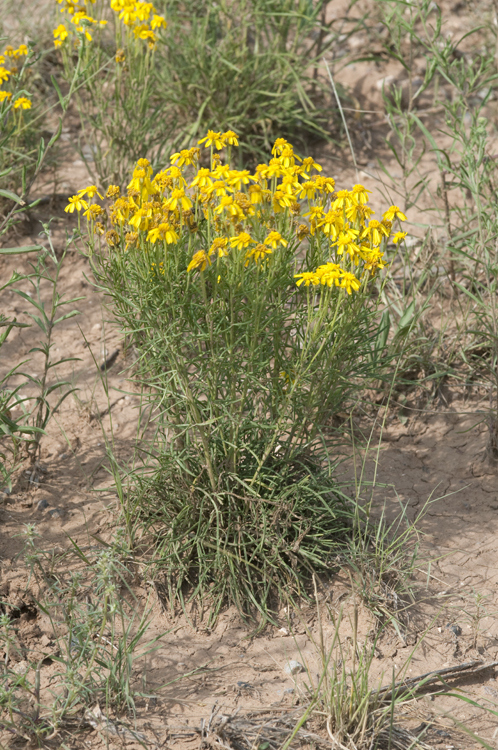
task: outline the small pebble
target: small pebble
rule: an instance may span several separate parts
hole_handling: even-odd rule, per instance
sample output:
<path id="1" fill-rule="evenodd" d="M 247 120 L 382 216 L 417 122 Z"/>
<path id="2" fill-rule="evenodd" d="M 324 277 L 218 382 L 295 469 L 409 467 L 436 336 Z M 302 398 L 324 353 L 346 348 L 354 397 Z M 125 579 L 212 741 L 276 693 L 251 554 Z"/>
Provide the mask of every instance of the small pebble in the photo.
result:
<path id="1" fill-rule="evenodd" d="M 12 666 L 12 671 L 18 675 L 22 675 L 27 673 L 29 669 L 29 663 L 25 660 L 23 660 Z"/>
<path id="2" fill-rule="evenodd" d="M 296 675 L 300 673 L 305 672 L 305 669 L 301 663 L 295 660 L 290 660 L 284 668 L 284 672 L 289 675 Z"/>
<path id="3" fill-rule="evenodd" d="M 37 504 L 37 509 L 38 511 L 42 511 L 46 509 L 49 505 L 48 501 L 44 498 L 42 498 Z"/>
<path id="4" fill-rule="evenodd" d="M 453 624 L 447 624 L 446 627 L 448 629 L 457 637 L 461 635 L 462 633 L 461 627 L 457 625 Z"/>
<path id="5" fill-rule="evenodd" d="M 62 518 L 62 514 L 63 515 L 61 510 L 57 508 L 54 508 L 48 512 L 48 515 L 53 518 Z"/>

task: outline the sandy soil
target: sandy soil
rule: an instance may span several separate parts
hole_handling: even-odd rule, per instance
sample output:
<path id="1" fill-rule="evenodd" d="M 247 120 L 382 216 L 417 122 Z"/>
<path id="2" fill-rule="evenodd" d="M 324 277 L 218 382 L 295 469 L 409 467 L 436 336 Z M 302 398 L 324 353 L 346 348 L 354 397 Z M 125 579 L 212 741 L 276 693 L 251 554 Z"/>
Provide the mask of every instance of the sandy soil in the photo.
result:
<path id="1" fill-rule="evenodd" d="M 440 397 L 428 406 L 414 400 L 401 419 L 398 409 L 388 411 L 384 432 L 366 416 L 358 417 L 358 431 L 373 431 L 372 450 L 349 446 L 368 481 L 376 474 L 374 508 L 393 517 L 403 509 L 411 521 L 425 508 L 418 524 L 421 534 L 421 559 L 415 576 L 419 592 L 401 633 L 387 627 L 378 640 L 370 677 L 385 685 L 409 662 L 408 677 L 475 660 L 490 664 L 498 659 L 498 477 L 484 459 L 486 428 L 481 419 L 485 393 L 447 385 Z M 58 326 L 54 337 L 57 356 L 78 358 L 60 369 L 58 377 L 70 380 L 75 390 L 55 415 L 42 442 L 41 463 L 34 475 L 25 469 L 17 476 L 12 493 L 0 495 L 0 599 L 17 609 L 18 637 L 28 662 L 43 659 L 40 678 L 45 689 L 56 671 L 53 634 L 48 618 L 35 602 L 41 593 L 35 579 L 30 579 L 22 554 L 24 525 L 36 524 L 41 549 L 54 552 L 54 564 L 70 570 L 82 565 L 71 551 L 71 539 L 85 550 L 112 538 L 118 504 L 107 469 L 106 440 L 113 440 L 115 454 L 126 461 L 133 452 L 139 400 L 123 371 L 127 363 L 120 336 L 98 292 L 92 288 L 87 261 L 72 247 L 63 266 L 60 288 L 67 297 L 83 297 L 75 305 L 81 314 Z M 155 588 L 139 581 L 134 587 L 141 606 L 151 606 L 151 622 L 147 638 L 160 637 L 157 650 L 138 665 L 137 679 L 145 679 L 151 698 L 140 702 L 134 726 L 144 737 L 145 747 L 191 748 L 201 746 L 201 721 L 208 722 L 215 707 L 226 716 L 266 716 L 292 715 L 306 705 L 308 686 L 320 672 L 320 629 L 326 644 L 331 642 L 337 615 L 342 608 L 341 643 L 351 641 L 353 610 L 359 606 L 359 638 L 369 639 L 374 627 L 372 616 L 357 601 L 346 571 L 319 585 L 318 605 L 304 603 L 298 612 L 280 611 L 279 627 L 269 626 L 255 637 L 232 609 L 223 612 L 212 631 L 195 611 L 189 623 L 183 616 L 172 617 Z M 341 74 L 362 108 L 373 113 L 361 119 L 356 141 L 362 182 L 368 187 L 389 195 L 395 189 L 396 167 L 391 164 L 394 181 L 381 184 L 374 165 L 386 130 L 378 81 L 401 72 L 394 64 L 355 63 Z M 431 745 L 453 748 L 477 746 L 444 715 L 448 711 L 493 747 L 498 747 L 498 718 L 456 699 L 425 697 L 403 719 L 409 728 L 431 725 L 423 739 Z M 53 216 L 53 242 L 60 252 L 73 221 L 64 214 L 65 199 L 56 197 L 21 224 L 6 245 L 38 242 L 39 222 Z M 131 734 L 109 735 L 100 719 L 94 729 L 88 721 L 53 739 L 53 747 L 141 746 Z M 2 350 L 2 369 L 20 357 L 29 357 L 28 374 L 40 374 L 40 358 L 28 352 L 38 339 L 34 327 L 16 332 Z M 454 682 L 470 699 L 498 704 L 498 685 L 493 668 Z M 57 193 L 70 195 L 89 181 L 84 165 L 75 154 L 66 157 L 57 174 Z M 344 150 L 327 147 L 322 160 L 346 185 L 355 181 L 355 171 Z M 9 291 L 1 299 L 3 312 L 28 323 L 26 301 Z M 15 268 L 26 270 L 29 262 L 0 258 L 0 275 L 6 279 Z M 300 661 L 308 671 L 293 677 L 283 671 L 290 658 Z M 118 357 L 105 374 L 108 392 L 104 389 L 100 364 L 119 349 Z M 70 145 L 78 126 L 69 118 L 63 140 Z M 342 480 L 352 486 L 353 462 L 344 462 Z M 324 726 L 314 719 L 308 730 L 326 738 Z M 37 196 L 50 195 L 51 185 L 38 185 Z M 434 167 L 430 156 L 421 167 L 429 174 Z M 460 29 L 467 19 L 456 15 L 453 20 Z M 15 746 L 4 735 L 0 745 Z M 363 41 L 352 37 L 352 49 Z M 134 721 L 121 717 L 130 729 Z M 385 146 L 381 157 L 389 164 Z"/>

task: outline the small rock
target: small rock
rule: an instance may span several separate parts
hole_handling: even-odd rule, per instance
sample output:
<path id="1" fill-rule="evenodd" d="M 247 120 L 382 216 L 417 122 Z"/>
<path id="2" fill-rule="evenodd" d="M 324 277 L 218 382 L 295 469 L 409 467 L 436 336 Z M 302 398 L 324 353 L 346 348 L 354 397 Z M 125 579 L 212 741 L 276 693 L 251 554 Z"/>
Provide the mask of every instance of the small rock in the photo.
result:
<path id="1" fill-rule="evenodd" d="M 289 635 L 289 631 L 284 627 L 281 628 L 277 631 L 284 636 L 285 636 Z"/>
<path id="2" fill-rule="evenodd" d="M 37 509 L 38 511 L 42 511 L 46 509 L 49 505 L 49 504 L 46 498 L 42 498 L 37 504 Z"/>
<path id="3" fill-rule="evenodd" d="M 20 675 L 26 674 L 29 670 L 29 663 L 25 660 L 23 660 L 12 666 L 12 671 L 17 674 Z"/>
<path id="4" fill-rule="evenodd" d="M 41 645 L 44 647 L 46 647 L 50 645 L 52 641 L 51 641 L 50 637 L 46 634 L 44 634 L 40 640 Z"/>
<path id="5" fill-rule="evenodd" d="M 54 508 L 48 512 L 48 515 L 52 518 L 62 518 L 63 514 L 61 510 L 57 508 Z"/>
<path id="6" fill-rule="evenodd" d="M 285 665 L 284 672 L 289 675 L 296 675 L 306 671 L 302 664 L 295 660 L 291 660 Z"/>
<path id="7" fill-rule="evenodd" d="M 100 330 L 101 328 L 101 324 L 99 323 L 97 323 L 92 326 L 92 330 Z"/>
<path id="8" fill-rule="evenodd" d="M 451 631 L 456 637 L 460 636 L 462 634 L 462 630 L 461 627 L 455 624 L 447 624 L 445 628 Z"/>

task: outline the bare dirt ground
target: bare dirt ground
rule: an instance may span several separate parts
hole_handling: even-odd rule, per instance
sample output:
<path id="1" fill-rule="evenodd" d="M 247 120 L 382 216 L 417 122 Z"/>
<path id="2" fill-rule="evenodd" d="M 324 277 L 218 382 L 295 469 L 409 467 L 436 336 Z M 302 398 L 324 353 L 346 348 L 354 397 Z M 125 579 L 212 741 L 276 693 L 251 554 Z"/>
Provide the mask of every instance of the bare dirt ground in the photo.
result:
<path id="1" fill-rule="evenodd" d="M 485 407 L 483 392 L 450 385 L 430 407 L 413 407 L 401 422 L 397 410 L 389 411 L 383 433 L 374 425 L 372 448 L 366 457 L 363 446 L 349 442 L 358 467 L 365 460 L 365 479 L 376 477 L 375 504 L 393 517 L 403 508 L 411 521 L 431 499 L 418 525 L 422 535 L 420 563 L 418 569 L 419 597 L 401 634 L 388 627 L 378 641 L 371 682 L 388 684 L 409 660 L 408 677 L 479 659 L 484 665 L 498 660 L 498 476 L 483 459 L 487 434 L 479 412 Z M 34 602 L 40 594 L 35 579 L 30 580 L 22 553 L 24 525 L 36 523 L 41 548 L 54 551 L 55 565 L 77 568 L 80 564 L 71 551 L 73 539 L 83 550 L 112 538 L 117 507 L 106 456 L 105 439 L 113 439 L 116 456 L 126 459 L 133 453 L 138 399 L 126 377 L 123 344 L 99 293 L 92 288 L 87 261 L 73 247 L 66 259 L 59 288 L 69 297 L 83 297 L 74 305 L 81 313 L 55 329 L 55 351 L 58 356 L 79 358 L 61 369 L 59 377 L 69 379 L 76 389 L 55 415 L 42 442 L 41 462 L 34 485 L 25 469 L 18 475 L 11 494 L 4 494 L 0 508 L 0 594 L 3 601 L 18 608 L 18 637 L 28 661 L 45 659 L 41 671 L 42 687 L 47 688 L 56 669 L 53 635 L 49 620 Z M 190 621 L 165 609 L 155 589 L 141 582 L 135 588 L 141 604 L 153 607 L 148 637 L 161 636 L 157 650 L 137 667 L 137 680 L 145 680 L 150 697 L 139 704 L 134 728 L 143 735 L 141 744 L 132 734 L 111 735 L 101 720 L 86 722 L 53 740 L 53 747 L 94 748 L 117 745 L 174 748 L 200 747 L 202 719 L 207 722 L 215 707 L 226 716 L 264 716 L 295 715 L 306 702 L 308 684 L 321 672 L 318 645 L 320 628 L 330 644 L 339 610 L 345 611 L 340 641 L 350 638 L 355 597 L 346 571 L 319 585 L 319 607 L 304 603 L 300 612 L 280 611 L 280 627 L 269 626 L 259 635 L 252 634 L 233 610 L 223 612 L 213 630 L 207 629 L 205 618 L 194 612 Z M 423 741 L 446 750 L 479 746 L 444 715 L 447 711 L 493 747 L 498 747 L 498 719 L 467 703 L 450 698 L 425 697 L 404 720 L 409 728 L 429 726 Z M 382 112 L 380 90 L 374 83 L 400 70 L 364 62 L 347 69 L 342 78 L 351 87 L 361 109 Z M 39 222 L 53 216 L 53 240 L 59 251 L 73 222 L 63 211 L 65 200 L 56 198 L 32 212 L 31 223 L 23 223 L 5 244 L 30 244 L 38 241 Z M 361 118 L 358 154 L 362 181 L 370 190 L 380 190 L 374 163 L 387 128 L 381 114 Z M 22 357 L 31 357 L 27 372 L 39 374 L 40 361 L 28 352 L 38 339 L 35 329 L 19 330 L 2 349 L 2 369 Z M 469 698 L 498 705 L 498 685 L 493 668 L 450 684 L 463 689 Z M 57 193 L 70 195 L 90 181 L 84 165 L 73 152 L 57 170 Z M 327 146 L 322 160 L 332 175 L 340 164 L 340 181 L 346 185 L 357 181 L 346 151 Z M 10 291 L 1 300 L 3 312 L 27 323 L 27 303 Z M 1 258 L 0 277 L 7 278 L 14 269 L 27 270 L 29 261 Z M 359 638 L 367 638 L 374 626 L 372 615 L 360 608 Z M 119 349 L 118 357 L 106 373 L 109 399 L 103 387 L 100 364 Z M 306 672 L 292 677 L 283 670 L 291 658 L 306 666 Z M 69 120 L 64 135 L 67 145 L 77 136 L 76 120 Z M 343 463 L 343 481 L 353 482 L 352 459 Z M 308 729 L 326 739 L 325 727 L 316 719 Z M 461 29 L 468 19 L 456 13 L 450 22 Z M 51 185 L 39 185 L 35 197 L 50 195 Z M 0 746 L 13 747 L 12 740 L 2 736 Z M 367 432 L 373 425 L 365 418 L 360 427 Z M 390 163 L 385 145 L 381 159 Z M 132 729 L 131 719 L 122 719 Z"/>

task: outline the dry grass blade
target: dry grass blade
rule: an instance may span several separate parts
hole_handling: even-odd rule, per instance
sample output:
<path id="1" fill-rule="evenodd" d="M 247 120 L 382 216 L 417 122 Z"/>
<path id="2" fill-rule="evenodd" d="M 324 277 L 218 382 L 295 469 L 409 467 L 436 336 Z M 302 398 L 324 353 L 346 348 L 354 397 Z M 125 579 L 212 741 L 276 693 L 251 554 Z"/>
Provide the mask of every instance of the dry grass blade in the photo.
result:
<path id="1" fill-rule="evenodd" d="M 457 678 L 461 676 L 467 677 L 483 671 L 498 666 L 498 660 L 484 665 L 480 660 L 473 660 L 473 661 L 462 664 L 436 670 L 411 678 L 398 682 L 393 685 L 388 685 L 381 688 L 375 692 L 389 698 L 395 693 L 398 688 L 414 688 L 416 690 L 423 689 L 430 685 L 440 681 L 440 677 L 451 678 Z"/>
<path id="2" fill-rule="evenodd" d="M 278 709 L 257 711 L 241 714 L 237 710 L 233 715 L 220 714 L 218 708 L 213 707 L 212 713 L 206 725 L 202 721 L 200 730 L 201 738 L 201 748 L 223 747 L 232 750 L 253 750 L 262 746 L 270 750 L 278 750 L 294 731 L 297 723 L 301 720 L 306 710 L 306 706 L 282 711 Z M 328 740 L 301 727 L 295 734 L 293 743 L 288 747 L 299 747 L 304 742 L 311 742 L 317 750 L 330 747 Z"/>

